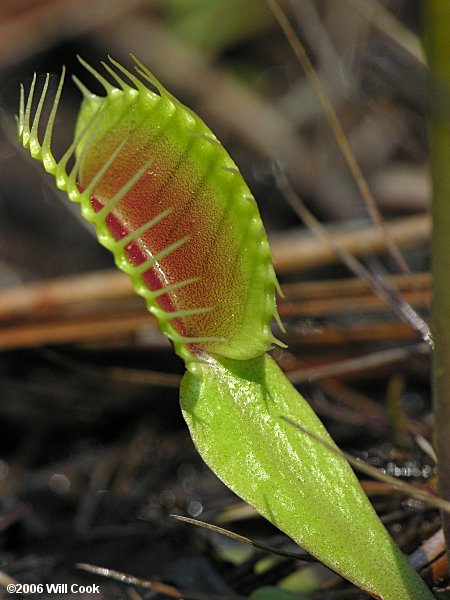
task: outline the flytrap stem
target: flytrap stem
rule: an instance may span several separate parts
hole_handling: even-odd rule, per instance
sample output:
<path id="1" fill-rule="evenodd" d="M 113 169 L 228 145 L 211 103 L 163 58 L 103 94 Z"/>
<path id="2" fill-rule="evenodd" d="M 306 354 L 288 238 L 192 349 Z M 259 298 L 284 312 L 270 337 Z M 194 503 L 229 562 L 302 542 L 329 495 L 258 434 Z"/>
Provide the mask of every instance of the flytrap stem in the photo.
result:
<path id="1" fill-rule="evenodd" d="M 433 223 L 432 246 L 433 300 L 432 307 L 434 342 L 433 373 L 434 439 L 438 461 L 439 495 L 445 499 L 450 500 L 450 26 L 450 2 L 446 0 L 428 0 L 426 6 L 426 43 L 430 70 L 429 77 L 429 129 L 431 174 L 433 191 L 432 196 L 432 219 Z M 447 545 L 447 553 L 450 546 L 450 515 L 442 512 L 442 522 Z"/>

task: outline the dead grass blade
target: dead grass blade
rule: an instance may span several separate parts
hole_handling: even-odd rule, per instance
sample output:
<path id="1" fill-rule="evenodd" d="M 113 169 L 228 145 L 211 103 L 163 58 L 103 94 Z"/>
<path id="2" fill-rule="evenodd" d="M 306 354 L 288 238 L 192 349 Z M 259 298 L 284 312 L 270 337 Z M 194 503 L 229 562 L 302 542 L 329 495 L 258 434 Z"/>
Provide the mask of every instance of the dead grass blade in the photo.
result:
<path id="1" fill-rule="evenodd" d="M 213 524 L 208 523 L 191 518 L 173 514 L 170 516 L 180 521 L 192 524 L 220 534 L 247 545 L 254 547 L 254 548 L 280 556 L 292 558 L 307 562 L 318 562 L 315 558 L 307 554 L 285 551 L 266 545 L 236 533 Z"/>
<path id="2" fill-rule="evenodd" d="M 285 232 L 281 235 L 271 236 L 270 241 L 274 259 L 275 268 L 279 274 L 283 274 L 322 266 L 334 263 L 338 259 L 333 251 L 319 240 L 307 235 L 300 236 L 298 231 L 295 230 L 289 234 Z M 344 225 L 335 226 L 326 231 L 331 239 L 343 249 L 355 256 L 366 254 L 369 248 L 372 254 L 386 251 L 386 243 L 378 227 L 365 224 L 359 225 L 357 229 Z M 416 247 L 421 244 L 428 243 L 430 238 L 431 222 L 428 214 L 417 215 L 393 219 L 386 223 L 392 237 L 400 247 Z M 411 287 L 417 289 L 417 285 L 413 284 Z"/>
<path id="3" fill-rule="evenodd" d="M 384 6 L 377 0 L 371 0 L 363 2 L 359 0 L 346 0 L 375 27 L 394 42 L 399 45 L 412 56 L 421 64 L 426 66 L 426 62 L 421 43 L 417 35 L 413 33 L 406 27 Z"/>
<path id="4" fill-rule="evenodd" d="M 361 370 L 404 361 L 414 355 L 419 354 L 429 354 L 429 348 L 425 343 L 421 343 L 399 348 L 389 349 L 370 353 L 363 356 L 343 360 L 320 366 L 307 369 L 302 369 L 289 371 L 285 374 L 291 382 L 295 384 L 307 381 L 310 382 L 325 378 L 337 376 L 361 371 Z"/>
<path id="5" fill-rule="evenodd" d="M 450 502 L 419 489 L 412 485 L 399 480 L 380 471 L 380 470 L 357 459 L 350 454 L 335 447 L 306 429 L 303 426 L 287 417 L 280 415 L 280 418 L 307 435 L 322 445 L 335 454 L 347 460 L 354 468 L 375 479 L 390 485 L 394 489 L 409 497 L 411 497 L 427 505 L 441 510 L 450 514 Z"/>
<path id="6" fill-rule="evenodd" d="M 180 590 L 174 586 L 151 580 L 139 578 L 122 572 L 107 568 L 85 563 L 77 563 L 76 567 L 81 570 L 130 585 L 154 591 L 167 597 L 174 598 L 180 600 L 245 600 L 242 596 L 232 595 L 220 595 L 195 593 L 187 592 Z"/>
<path id="7" fill-rule="evenodd" d="M 87 375 L 94 378 L 98 378 L 104 381 L 108 379 L 130 384 L 155 386 L 178 389 L 181 383 L 182 375 L 151 370 L 136 369 L 125 367 L 106 367 L 99 365 L 92 367 L 89 363 L 80 360 L 76 360 L 50 348 L 41 348 L 40 354 L 46 358 L 51 362 L 68 368 L 72 371 L 78 372 L 82 375 Z"/>
<path id="8" fill-rule="evenodd" d="M 410 273 L 409 267 L 387 228 L 366 180 L 352 150 L 335 111 L 307 54 L 300 40 L 280 5 L 278 0 L 266 0 L 286 37 L 292 49 L 303 69 L 323 108 L 327 120 L 333 132 L 334 136 L 367 208 L 373 219 L 382 232 L 390 252 L 401 271 L 406 273 Z"/>
<path id="9" fill-rule="evenodd" d="M 285 174 L 278 168 L 276 176 L 278 186 L 288 202 L 302 220 L 316 235 L 320 239 L 331 248 L 352 273 L 364 280 L 378 296 L 384 300 L 399 317 L 410 325 L 432 349 L 433 343 L 430 330 L 427 324 L 413 308 L 401 296 L 389 283 L 387 279 L 374 276 L 352 255 L 345 250 L 330 237 L 326 229 L 309 210 L 296 193 Z"/>
<path id="10" fill-rule="evenodd" d="M 4 572 L 0 570 L 0 588 L 2 588 L 6 590 L 8 585 L 17 585 L 19 582 Z"/>

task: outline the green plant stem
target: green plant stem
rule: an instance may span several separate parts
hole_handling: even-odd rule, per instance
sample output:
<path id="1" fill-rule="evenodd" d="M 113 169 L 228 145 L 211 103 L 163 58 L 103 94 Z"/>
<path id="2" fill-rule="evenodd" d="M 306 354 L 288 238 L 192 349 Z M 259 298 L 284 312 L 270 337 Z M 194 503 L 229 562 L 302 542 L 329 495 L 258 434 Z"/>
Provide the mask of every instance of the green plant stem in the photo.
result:
<path id="1" fill-rule="evenodd" d="M 434 439 L 438 460 L 439 494 L 445 499 L 450 500 L 450 26 L 450 0 L 428 0 L 426 18 L 426 36 L 427 50 L 430 68 L 430 99 L 429 130 L 431 157 L 431 173 L 433 189 L 432 210 L 433 227 L 432 246 L 433 304 L 432 308 L 434 341 L 435 345 L 433 363 Z M 450 515 L 442 513 L 442 521 L 448 550 L 450 546 Z"/>

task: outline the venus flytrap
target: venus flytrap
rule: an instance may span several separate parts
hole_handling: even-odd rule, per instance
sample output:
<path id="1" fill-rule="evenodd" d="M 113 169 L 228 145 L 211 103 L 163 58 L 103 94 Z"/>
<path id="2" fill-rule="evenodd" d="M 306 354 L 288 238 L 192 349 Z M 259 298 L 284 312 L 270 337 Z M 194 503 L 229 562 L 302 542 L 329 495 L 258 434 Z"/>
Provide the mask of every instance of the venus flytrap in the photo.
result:
<path id="1" fill-rule="evenodd" d="M 80 204 L 83 216 L 95 225 L 100 242 L 113 252 L 117 266 L 130 276 L 136 289 L 187 366 L 180 393 L 183 414 L 197 448 L 209 466 L 235 492 L 317 558 L 377 598 L 385 600 L 428 600 L 433 595 L 411 568 L 382 525 L 347 462 L 311 436 L 302 435 L 282 417 L 292 420 L 328 443 L 333 443 L 315 414 L 266 352 L 277 342 L 270 329 L 271 318 L 278 319 L 275 300 L 277 283 L 267 239 L 254 198 L 228 153 L 201 119 L 171 95 L 136 58 L 135 74 L 111 59 L 103 65 L 115 85 L 81 59 L 81 63 L 104 87 L 106 96 L 96 96 L 76 78 L 83 97 L 73 142 L 59 162 L 52 155 L 51 140 L 64 77 L 60 81 L 41 143 L 38 132 L 49 80 L 33 110 L 34 79 L 27 100 L 22 87 L 18 127 L 19 139 L 56 179 L 57 186 L 67 192 L 70 199 Z"/>

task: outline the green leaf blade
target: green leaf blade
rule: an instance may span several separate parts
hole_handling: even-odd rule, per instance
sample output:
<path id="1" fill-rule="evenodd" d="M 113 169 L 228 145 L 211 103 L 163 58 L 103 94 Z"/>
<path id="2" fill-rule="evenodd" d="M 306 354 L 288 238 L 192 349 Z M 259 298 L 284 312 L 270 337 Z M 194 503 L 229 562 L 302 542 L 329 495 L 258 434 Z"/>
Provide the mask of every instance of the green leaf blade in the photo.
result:
<path id="1" fill-rule="evenodd" d="M 300 433 L 280 417 L 284 416 L 300 423 L 309 431 L 330 443 L 331 439 L 310 407 L 287 380 L 282 372 L 270 357 L 266 355 L 247 361 L 209 358 L 206 363 L 199 363 L 185 375 L 181 389 L 182 410 L 196 445 L 206 462 L 229 487 L 253 506 L 264 516 L 325 564 L 374 596 L 386 600 L 425 600 L 433 598 L 424 583 L 413 571 L 379 520 L 347 462 L 310 437 Z"/>

